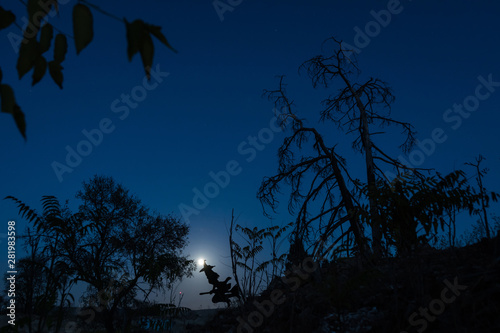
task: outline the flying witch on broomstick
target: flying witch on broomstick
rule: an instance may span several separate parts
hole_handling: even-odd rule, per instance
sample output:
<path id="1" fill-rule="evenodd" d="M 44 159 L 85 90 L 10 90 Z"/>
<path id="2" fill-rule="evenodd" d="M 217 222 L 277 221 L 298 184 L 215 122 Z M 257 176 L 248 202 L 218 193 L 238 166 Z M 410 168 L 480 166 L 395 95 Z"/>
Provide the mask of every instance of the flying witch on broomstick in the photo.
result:
<path id="1" fill-rule="evenodd" d="M 219 276 L 216 272 L 212 271 L 215 266 L 205 264 L 207 263 L 204 260 L 204 265 L 200 272 L 204 271 L 209 283 L 214 287 L 208 292 L 203 292 L 199 295 L 211 294 L 215 294 L 212 299 L 212 303 L 226 302 L 229 307 L 230 303 L 230 297 L 238 297 L 238 286 L 236 285 L 231 289 L 231 283 L 227 282 L 232 278 L 228 277 L 223 281 L 218 281 Z"/>

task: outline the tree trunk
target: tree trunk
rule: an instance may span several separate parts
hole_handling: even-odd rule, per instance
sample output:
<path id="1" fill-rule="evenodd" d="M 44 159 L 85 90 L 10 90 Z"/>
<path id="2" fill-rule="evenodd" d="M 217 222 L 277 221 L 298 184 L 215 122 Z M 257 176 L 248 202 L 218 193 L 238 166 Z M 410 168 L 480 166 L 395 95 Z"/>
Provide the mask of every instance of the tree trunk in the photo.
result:
<path id="1" fill-rule="evenodd" d="M 482 183 L 482 176 L 479 169 L 479 163 L 477 164 L 478 174 L 478 183 L 480 188 L 481 200 L 482 212 L 483 210 L 484 226 L 486 231 L 486 235 L 488 239 L 491 239 L 490 231 L 487 214 L 485 198 L 486 195 L 485 190 Z"/>
<path id="2" fill-rule="evenodd" d="M 323 140 L 319 134 L 315 129 L 309 129 L 316 135 L 316 140 L 325 154 L 328 154 L 335 178 L 337 181 L 346 210 L 349 217 L 350 225 L 355 238 L 355 240 L 358 245 L 361 256 L 366 257 L 369 253 L 369 249 L 365 242 L 364 236 L 355 207 L 353 202 L 351 193 L 348 189 L 338 163 L 338 161 L 333 152 L 326 148 Z"/>
<path id="3" fill-rule="evenodd" d="M 364 236 L 359 220 L 358 216 L 356 213 L 355 207 L 352 200 L 352 196 L 347 187 L 345 183 L 344 179 L 342 175 L 336 159 L 332 159 L 332 164 L 335 176 L 337 180 L 338 184 L 347 212 L 349 216 L 350 223 L 355 239 L 355 240 L 358 245 L 361 255 L 364 256 L 368 255 L 369 250 L 365 242 Z"/>
<path id="4" fill-rule="evenodd" d="M 363 145 L 365 148 L 365 159 L 367 176 L 369 207 L 371 220 L 372 242 L 373 252 L 376 258 L 380 257 L 382 253 L 382 249 L 381 240 L 382 236 L 381 229 L 381 223 L 376 202 L 374 196 L 377 190 L 376 185 L 376 180 L 373 159 L 372 150 L 365 110 L 362 108 L 361 116 L 363 125 L 362 136 Z M 359 102 L 358 104 L 363 105 Z"/>
<path id="5" fill-rule="evenodd" d="M 356 92 L 345 75 L 341 73 L 340 75 L 350 91 L 355 100 L 360 113 L 361 123 L 360 132 L 362 143 L 365 153 L 365 161 L 367 177 L 369 208 L 371 220 L 372 242 L 373 253 L 376 258 L 380 258 L 382 254 L 382 249 L 381 238 L 382 240 L 381 223 L 378 212 L 378 208 L 374 196 L 376 192 L 376 181 L 373 157 L 372 147 L 366 111 L 365 107 L 357 91 Z"/>

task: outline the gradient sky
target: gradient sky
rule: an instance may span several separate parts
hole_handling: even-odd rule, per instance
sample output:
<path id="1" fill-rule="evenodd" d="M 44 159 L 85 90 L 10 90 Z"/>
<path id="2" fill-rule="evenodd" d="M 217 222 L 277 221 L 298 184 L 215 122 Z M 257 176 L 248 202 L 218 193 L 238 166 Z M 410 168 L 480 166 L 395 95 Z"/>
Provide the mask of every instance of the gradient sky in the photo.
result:
<path id="1" fill-rule="evenodd" d="M 233 207 L 241 224 L 265 226 L 270 223 L 263 215 L 256 193 L 263 177 L 273 175 L 277 167 L 276 152 L 286 133 L 273 132 L 273 139 L 253 156 L 249 151 L 249 137 L 270 126 L 273 115 L 271 103 L 261 97 L 263 89 L 274 89 L 277 85 L 276 75 L 286 75 L 289 95 L 295 100 L 298 114 L 314 126 L 319 118 L 320 101 L 338 88 L 314 90 L 306 76 L 297 72 L 300 64 L 321 52 L 321 42 L 333 36 L 359 48 L 359 65 L 365 77 L 377 77 L 387 82 L 394 90 L 393 118 L 414 124 L 420 140 L 428 139 L 435 128 L 441 128 L 447 137 L 420 165 L 446 173 L 483 154 L 490 172 L 485 181 L 491 191 L 500 189 L 500 155 L 498 151 L 500 87 L 479 90 L 484 98 L 468 118 L 443 118 L 448 109 L 474 95 L 481 78 L 500 81 L 498 22 L 500 3 L 493 1 L 402 1 L 398 4 L 393 1 L 243 1 L 220 18 L 211 1 L 114 1 L 101 2 L 102 8 L 129 21 L 140 18 L 149 23 L 162 26 L 165 36 L 180 53 L 175 54 L 157 42 L 153 67 L 169 74 L 139 102 L 131 107 L 120 101 L 122 94 L 129 94 L 143 84 L 144 72 L 138 55 L 129 63 L 126 54 L 125 28 L 123 23 L 94 11 L 95 35 L 93 42 L 77 57 L 72 39 L 64 65 L 64 89 L 60 90 L 48 75 L 35 87 L 31 87 L 31 72 L 19 81 L 15 69 L 16 55 L 6 35 L 17 28 L 0 31 L 3 83 L 11 84 L 27 119 L 27 142 L 20 136 L 10 115 L 1 114 L 0 149 L 0 198 L 11 194 L 39 209 L 42 195 L 54 195 L 76 206 L 74 195 L 84 181 L 97 173 L 112 176 L 143 200 L 144 204 L 163 213 L 180 214 L 179 205 L 193 205 L 194 189 L 201 189 L 211 181 L 210 173 L 226 169 L 228 163 L 238 163 L 230 182 L 199 214 L 190 216 L 190 244 L 186 251 L 193 259 L 204 257 L 224 279 L 229 273 L 227 228 Z M 66 163 L 66 145 L 74 149 L 85 137 L 82 131 L 98 128 L 103 121 L 113 128 L 71 172 L 63 174 L 61 182 L 52 168 L 53 162 Z M 179 287 L 185 294 L 183 305 L 196 309 L 211 306 L 210 296 L 198 296 L 198 292 L 211 290 L 203 274 L 196 274 Z M 339 142 L 338 152 L 345 156 L 352 172 L 364 181 L 360 156 L 353 153 L 350 147 L 352 139 L 331 127 L 330 143 Z M 12 202 L 0 199 L 0 220 L 6 232 L 8 219 L 18 220 L 18 230 L 25 226 Z M 49 19 L 52 24 L 71 35 L 71 9 L 76 0 L 60 7 L 61 17 Z M 394 12 L 383 26 L 376 22 L 374 14 L 389 7 Z M 395 157 L 400 154 L 392 137 L 380 140 Z M 16 12 L 20 23 L 21 2 L 9 1 L 1 5 Z M 290 216 L 282 214 L 274 218 L 274 223 L 283 224 L 291 220 Z M 359 32 L 367 29 L 372 36 L 369 41 L 359 39 Z M 458 227 L 461 232 L 471 225 L 464 223 Z"/>

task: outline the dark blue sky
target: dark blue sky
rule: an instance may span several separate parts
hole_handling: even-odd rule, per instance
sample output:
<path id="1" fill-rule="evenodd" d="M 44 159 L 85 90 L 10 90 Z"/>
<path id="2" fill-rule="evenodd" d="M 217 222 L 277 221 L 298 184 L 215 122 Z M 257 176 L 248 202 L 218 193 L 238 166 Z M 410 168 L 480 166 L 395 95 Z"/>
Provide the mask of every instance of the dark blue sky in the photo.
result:
<path id="1" fill-rule="evenodd" d="M 7 38 L 9 31 L 18 32 L 15 27 L 0 32 L 3 82 L 11 84 L 26 116 L 28 141 L 24 142 L 9 115 L 2 114 L 0 137 L 0 196 L 13 195 L 38 208 L 42 195 L 53 195 L 76 204 L 73 197 L 83 181 L 98 173 L 112 176 L 127 187 L 149 206 L 161 212 L 181 215 L 179 204 L 193 206 L 194 188 L 201 190 L 212 180 L 210 174 L 226 169 L 228 162 L 235 171 L 229 182 L 199 213 L 190 216 L 191 234 L 187 252 L 194 258 L 205 257 L 224 276 L 230 274 L 223 264 L 229 264 L 227 230 L 232 207 L 247 226 L 268 225 L 255 194 L 263 177 L 273 175 L 277 166 L 276 151 L 286 134 L 268 131 L 273 114 L 272 104 L 262 97 L 262 89 L 276 89 L 276 75 L 287 74 L 288 92 L 296 102 L 298 114 L 314 125 L 319 118 L 320 100 L 336 90 L 313 89 L 308 78 L 297 73 L 298 65 L 321 52 L 321 43 L 332 35 L 360 49 L 359 64 L 364 77 L 375 76 L 389 83 L 397 97 L 393 107 L 393 118 L 411 123 L 417 128 L 419 140 L 429 139 L 436 128 L 441 128 L 447 139 L 419 164 L 445 173 L 461 167 L 480 153 L 486 157 L 485 165 L 491 170 L 485 182 L 491 190 L 500 188 L 500 155 L 497 148 L 500 95 L 499 84 L 476 88 L 484 81 L 500 82 L 498 23 L 500 3 L 492 1 L 391 1 L 243 1 L 220 18 L 211 1 L 105 1 L 100 7 L 130 21 L 137 18 L 161 26 L 166 37 L 179 52 L 175 54 L 157 42 L 153 68 L 159 67 L 159 83 L 155 86 L 155 79 L 144 89 L 144 73 L 138 54 L 130 64 L 127 59 L 124 24 L 94 11 L 95 35 L 93 42 L 77 57 L 72 39 L 64 65 L 64 89 L 60 90 L 48 75 L 35 87 L 31 88 L 31 72 L 19 82 L 15 68 L 16 55 Z M 76 150 L 82 140 L 87 140 L 82 131 L 91 131 L 100 126 L 108 130 L 101 142 L 68 173 L 57 176 L 53 168 L 54 161 L 66 165 L 67 146 Z M 198 292 L 210 289 L 205 277 L 197 273 L 197 277 L 182 285 L 180 290 L 185 292 L 184 304 L 195 308 L 209 304 L 209 296 L 197 296 Z M 330 142 L 339 142 L 338 152 L 345 156 L 354 174 L 364 180 L 360 156 L 353 153 L 349 145 L 352 139 L 331 127 Z M 71 35 L 69 21 L 74 0 L 60 7 L 61 17 L 49 19 L 55 26 Z M 11 202 L 0 200 L 0 220 L 15 219 L 21 229 L 24 225 Z M 260 130 L 273 136 L 253 157 L 249 136 L 257 136 Z M 396 157 L 400 154 L 393 136 L 379 141 Z M 18 14 L 22 10 L 20 1 L 10 1 L 2 5 Z M 454 104 L 463 104 L 476 111 L 458 113 L 453 111 Z M 373 14 L 389 8 L 392 12 L 390 19 L 382 15 L 378 24 Z M 275 223 L 284 224 L 291 218 L 284 214 L 275 218 Z M 122 94 L 135 94 L 127 105 Z M 369 40 L 359 37 L 359 31 L 367 32 Z M 413 161 L 424 154 L 414 152 Z"/>

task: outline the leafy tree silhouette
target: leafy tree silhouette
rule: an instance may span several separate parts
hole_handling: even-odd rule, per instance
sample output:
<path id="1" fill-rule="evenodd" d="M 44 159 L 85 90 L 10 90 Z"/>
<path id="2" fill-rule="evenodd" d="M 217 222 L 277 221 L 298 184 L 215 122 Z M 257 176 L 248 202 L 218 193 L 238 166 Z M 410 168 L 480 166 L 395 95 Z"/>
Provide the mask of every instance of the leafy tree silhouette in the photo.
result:
<path id="1" fill-rule="evenodd" d="M 379 209 L 378 213 L 383 222 L 381 226 L 383 235 L 387 242 L 386 255 L 390 246 L 395 246 L 399 255 L 408 255 L 414 252 L 417 246 L 429 243 L 429 238 L 440 230 L 444 231 L 446 224 L 446 212 L 467 210 L 471 215 L 475 211 L 474 206 L 480 202 L 481 197 L 467 182 L 466 174 L 459 169 L 445 176 L 437 175 L 423 179 L 409 174 L 404 177 L 395 179 L 391 185 L 380 180 L 377 184 L 377 190 L 374 199 Z M 370 219 L 370 209 L 364 204 L 361 211 L 362 220 L 366 221 Z M 419 225 L 424 231 L 418 236 L 418 229 Z M 367 192 L 366 186 L 363 192 Z"/>
<path id="2" fill-rule="evenodd" d="M 62 229 L 60 228 L 63 219 L 71 218 L 67 207 L 60 207 L 58 202 L 54 197 L 45 196 L 41 199 L 43 210 L 42 214 L 38 214 L 20 201 L 12 197 L 6 197 L 18 203 L 21 215 L 34 223 L 34 228 L 28 228 L 26 235 L 20 236 L 19 239 L 24 239 L 29 255 L 19 260 L 17 269 L 18 273 L 16 284 L 18 291 L 16 300 L 19 304 L 19 311 L 27 316 L 17 322 L 18 326 L 28 325 L 28 331 L 42 332 L 53 329 L 59 333 L 66 311 L 64 307 L 74 300 L 70 290 L 76 281 L 72 277 L 73 273 L 67 260 L 60 256 L 57 247 L 53 245 L 58 243 L 61 238 Z"/>
<path id="3" fill-rule="evenodd" d="M 75 214 L 64 214 L 57 199 L 53 197 L 44 197 L 44 212 L 50 212 L 48 219 L 40 216 L 25 204 L 14 198 L 8 197 L 18 203 L 21 215 L 31 222 L 41 237 L 45 237 L 48 244 L 56 250 L 53 255 L 57 260 L 67 263 L 67 277 L 75 281 L 84 281 L 102 296 L 94 310 L 102 313 L 105 327 L 109 333 L 115 332 L 114 318 L 119 306 L 129 295 L 139 291 L 149 292 L 161 288 L 164 283 L 172 280 L 173 276 L 181 277 L 191 275 L 194 268 L 194 262 L 182 256 L 180 252 L 186 245 L 189 227 L 173 216 L 153 213 L 125 188 L 117 183 L 110 177 L 95 176 L 83 184 L 83 190 L 78 191 L 76 197 L 83 202 Z M 91 316 L 85 320 L 93 320 L 95 312 L 87 311 Z M 58 234 L 57 239 L 50 236 Z"/>
<path id="4" fill-rule="evenodd" d="M 287 253 L 277 254 L 282 243 L 286 238 L 282 237 L 292 224 L 290 223 L 282 227 L 274 225 L 260 229 L 256 227 L 252 228 L 244 227 L 235 223 L 234 211 L 233 209 L 229 233 L 230 254 L 232 271 L 235 282 L 239 289 L 238 298 L 242 305 L 249 299 L 262 292 L 263 284 L 269 285 L 274 278 L 281 276 L 285 268 Z M 271 257 L 267 260 L 259 260 L 258 255 L 264 251 L 264 241 L 266 238 L 270 242 Z M 238 242 L 233 235 L 237 232 L 242 237 L 242 241 Z"/>

